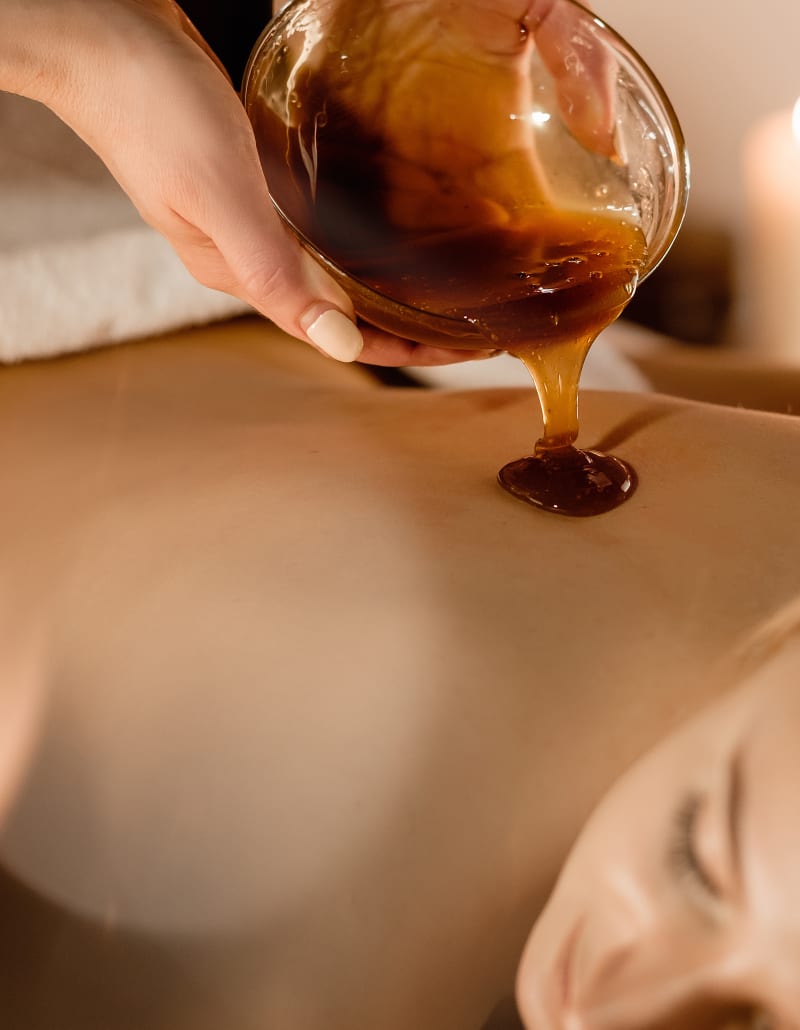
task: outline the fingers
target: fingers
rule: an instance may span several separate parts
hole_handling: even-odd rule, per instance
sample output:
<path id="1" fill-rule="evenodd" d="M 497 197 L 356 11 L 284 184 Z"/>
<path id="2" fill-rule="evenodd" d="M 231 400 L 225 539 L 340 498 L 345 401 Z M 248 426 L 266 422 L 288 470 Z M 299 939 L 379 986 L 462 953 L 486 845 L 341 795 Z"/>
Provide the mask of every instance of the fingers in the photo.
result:
<path id="1" fill-rule="evenodd" d="M 399 337 L 365 324 L 356 325 L 351 303 L 346 295 L 309 256 L 298 248 L 280 222 L 273 235 L 254 233 L 253 244 L 262 243 L 261 252 L 240 249 L 246 238 L 245 233 L 233 232 L 230 250 L 226 246 L 224 233 L 219 237 L 222 266 L 216 274 L 225 275 L 225 268 L 235 272 L 237 281 L 229 291 L 241 297 L 290 334 L 307 341 L 328 356 L 344 362 L 360 361 L 369 364 L 391 367 L 447 365 L 490 356 L 484 351 L 428 346 Z M 268 248 L 263 248 L 263 239 L 272 241 Z"/>
<path id="2" fill-rule="evenodd" d="M 458 17 L 462 20 L 469 32 L 470 36 L 486 54 L 503 59 L 520 55 L 524 52 L 526 43 L 525 22 L 530 4 L 529 0 L 463 0 L 458 9 Z"/>
<path id="3" fill-rule="evenodd" d="M 356 323 L 351 302 L 338 285 L 305 253 L 280 220 L 269 196 L 251 127 L 241 103 L 204 40 L 173 0 L 113 0 L 98 21 L 93 2 L 74 0 L 69 41 L 62 42 L 62 33 L 50 33 L 47 66 L 62 63 L 71 69 L 63 89 L 57 82 L 43 99 L 97 152 L 146 220 L 167 238 L 192 274 L 205 285 L 240 297 L 289 333 L 341 361 L 365 360 L 380 364 L 438 364 L 475 357 L 473 352 L 423 347 L 370 329 L 364 334 Z M 53 0 L 54 18 L 61 7 Z"/>
<path id="4" fill-rule="evenodd" d="M 368 326 L 361 326 L 364 339 L 364 349 L 361 359 L 363 363 L 387 367 L 434 367 L 485 359 L 496 356 L 499 351 L 481 351 L 434 346 L 416 343 L 399 337 L 393 336 Z"/>
<path id="5" fill-rule="evenodd" d="M 209 157 L 203 164 L 207 179 L 194 182 L 193 196 L 186 198 L 186 214 L 174 210 L 171 225 L 155 225 L 167 234 L 189 271 L 204 284 L 238 296 L 290 334 L 309 343 L 328 356 L 346 362 L 358 360 L 383 366 L 440 365 L 483 357 L 486 352 L 425 346 L 385 333 L 372 327 L 358 327 L 350 298 L 297 243 L 276 212 L 267 189 L 250 124 L 238 100 L 225 117 L 225 145 L 210 138 L 203 143 Z"/>
<path id="6" fill-rule="evenodd" d="M 596 34 L 588 30 L 586 15 L 579 8 L 561 0 L 533 0 L 527 15 L 527 23 L 531 26 L 542 60 L 553 78 L 558 92 L 560 109 L 565 122 L 575 137 L 589 150 L 610 158 L 616 157 L 614 92 L 616 65 Z"/>
<path id="7" fill-rule="evenodd" d="M 208 210 L 201 215 L 211 246 L 204 250 L 195 243 L 189 248 L 181 245 L 179 252 L 190 271 L 208 285 L 235 294 L 290 334 L 312 344 L 327 355 L 346 362 L 357 360 L 361 355 L 364 345 L 349 298 L 299 246 L 278 217 L 270 199 L 253 142 L 228 170 L 218 168 L 215 181 L 235 184 L 235 189 L 219 189 L 215 198 L 207 202 Z"/>
<path id="8" fill-rule="evenodd" d="M 541 57 L 557 88 L 561 113 L 569 129 L 586 148 L 605 156 L 615 157 L 614 134 L 614 64 L 593 29 L 584 9 L 563 0 L 465 0 L 459 5 L 458 14 L 486 55 L 506 60 L 525 53 L 526 28 L 532 32 Z"/>
<path id="9" fill-rule="evenodd" d="M 240 297 L 287 332 L 340 361 L 356 361 L 364 345 L 347 296 L 302 250 L 288 233 L 274 210 L 261 167 L 253 132 L 239 98 L 194 27 L 169 0 L 149 0 L 164 17 L 150 20 L 132 61 L 119 61 L 103 104 L 111 94 L 119 111 L 110 125 L 103 118 L 95 119 L 84 136 L 98 151 L 148 223 L 168 239 L 189 271 L 204 285 Z M 135 107 L 129 106 L 127 97 L 135 97 Z"/>

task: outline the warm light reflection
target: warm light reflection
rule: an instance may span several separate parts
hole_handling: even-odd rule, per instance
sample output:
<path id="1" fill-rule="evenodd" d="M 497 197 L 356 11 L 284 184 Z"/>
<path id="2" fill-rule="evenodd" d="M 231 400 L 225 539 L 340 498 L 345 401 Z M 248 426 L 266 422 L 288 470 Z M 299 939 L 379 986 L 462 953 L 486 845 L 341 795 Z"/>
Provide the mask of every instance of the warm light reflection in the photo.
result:
<path id="1" fill-rule="evenodd" d="M 528 120 L 534 127 L 543 126 L 550 122 L 552 115 L 548 112 L 535 110 L 526 115 L 521 115 L 512 113 L 509 117 L 511 121 Z"/>
<path id="2" fill-rule="evenodd" d="M 800 145 L 800 99 L 799 97 L 794 107 L 793 118 L 793 129 L 795 138 Z"/>

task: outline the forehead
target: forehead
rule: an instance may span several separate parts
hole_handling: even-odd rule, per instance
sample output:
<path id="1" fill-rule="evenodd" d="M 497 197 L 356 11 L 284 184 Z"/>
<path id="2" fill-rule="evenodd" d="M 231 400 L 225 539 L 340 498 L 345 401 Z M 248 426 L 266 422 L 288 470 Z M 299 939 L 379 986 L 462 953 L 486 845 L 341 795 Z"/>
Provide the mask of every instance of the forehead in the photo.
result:
<path id="1" fill-rule="evenodd" d="M 800 640 L 795 640 L 750 675 L 742 690 L 746 716 L 743 725 L 741 746 L 752 819 L 764 829 L 781 824 L 787 838 L 800 840 L 800 724 Z"/>
<path id="2" fill-rule="evenodd" d="M 800 760 L 800 633 L 778 651 L 749 673 L 740 693 L 744 704 L 749 709 L 752 728 L 760 737 L 766 734 L 772 735 L 775 742 L 780 740 L 786 751 L 785 759 L 789 760 L 793 754 Z"/>

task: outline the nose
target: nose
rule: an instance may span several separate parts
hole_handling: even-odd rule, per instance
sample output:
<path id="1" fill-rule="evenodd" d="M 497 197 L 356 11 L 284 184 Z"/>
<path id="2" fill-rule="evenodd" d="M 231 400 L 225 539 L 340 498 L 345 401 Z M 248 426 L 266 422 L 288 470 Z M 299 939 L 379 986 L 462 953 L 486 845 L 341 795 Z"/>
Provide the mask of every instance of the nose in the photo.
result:
<path id="1" fill-rule="evenodd" d="M 631 979 L 631 969 L 636 963 L 637 951 L 647 934 L 647 913 L 642 901 L 625 881 L 612 884 L 608 903 L 585 923 L 568 964 L 566 992 L 568 1009 L 566 1023 L 568 1030 L 599 1030 L 605 1028 L 604 1013 L 609 1003 L 620 997 L 619 988 Z"/>
<path id="2" fill-rule="evenodd" d="M 707 941 L 677 941 L 640 938 L 634 947 L 617 950 L 605 960 L 598 963 L 575 997 L 574 1009 L 565 1023 L 569 1030 L 706 1030 L 711 1026 L 739 1026 L 743 1011 L 749 1008 L 747 998 L 762 995 L 763 984 L 738 954 L 727 954 Z"/>
<path id="3" fill-rule="evenodd" d="M 678 913 L 667 925 L 662 908 L 659 914 L 643 895 L 623 882 L 608 894 L 610 901 L 585 926 L 570 963 L 564 1026 L 571 1030 L 693 1030 L 710 1026 L 709 1017 L 720 1009 L 719 998 L 741 996 L 743 984 L 750 979 L 746 956 L 734 947 L 712 926 L 705 928 Z"/>

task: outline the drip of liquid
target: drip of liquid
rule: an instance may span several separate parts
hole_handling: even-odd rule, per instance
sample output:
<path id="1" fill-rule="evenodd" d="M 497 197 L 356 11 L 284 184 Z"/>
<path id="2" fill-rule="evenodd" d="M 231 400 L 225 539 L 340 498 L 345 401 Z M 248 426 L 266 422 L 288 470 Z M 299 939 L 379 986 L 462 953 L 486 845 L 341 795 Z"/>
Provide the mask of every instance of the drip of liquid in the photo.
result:
<path id="1" fill-rule="evenodd" d="M 590 334 L 582 339 L 562 343 L 547 353 L 536 347 L 523 348 L 517 355 L 523 360 L 535 383 L 543 414 L 544 431 L 532 455 L 510 463 L 500 470 L 498 477 L 500 484 L 515 497 L 543 510 L 571 517 L 586 517 L 604 514 L 616 508 L 632 496 L 639 480 L 632 467 L 617 457 L 575 447 L 579 429 L 578 414 L 578 385 L 583 364 L 595 337 Z"/>
<path id="2" fill-rule="evenodd" d="M 280 212 L 350 295 L 359 316 L 387 331 L 436 346 L 506 350 L 522 359 L 532 375 L 541 404 L 545 430 L 532 455 L 509 465 L 500 472 L 500 483 L 515 496 L 546 510 L 571 515 L 594 515 L 619 505 L 633 493 L 635 473 L 617 458 L 577 450 L 579 380 L 586 354 L 598 334 L 619 316 L 633 294 L 645 257 L 645 241 L 639 226 L 618 211 L 561 210 L 545 195 L 535 174 L 525 172 L 532 159 L 520 149 L 493 167 L 490 193 L 471 177 L 485 172 L 464 171 L 464 156 L 455 136 L 451 155 L 442 156 L 448 134 L 438 134 L 435 168 L 423 152 L 416 165 L 392 136 L 387 111 L 375 104 L 365 113 L 368 82 L 360 92 L 354 89 L 354 54 L 348 50 L 347 72 L 331 47 L 326 58 L 292 71 L 288 109 L 280 70 L 247 104 L 271 193 Z"/>
<path id="3" fill-rule="evenodd" d="M 567 516 L 586 517 L 604 514 L 618 507 L 633 494 L 638 481 L 635 471 L 625 462 L 615 456 L 579 449 L 570 445 L 554 450 L 537 448 L 533 455 L 510 463 L 500 470 L 498 477 L 500 484 L 515 497 L 543 510 Z"/>

